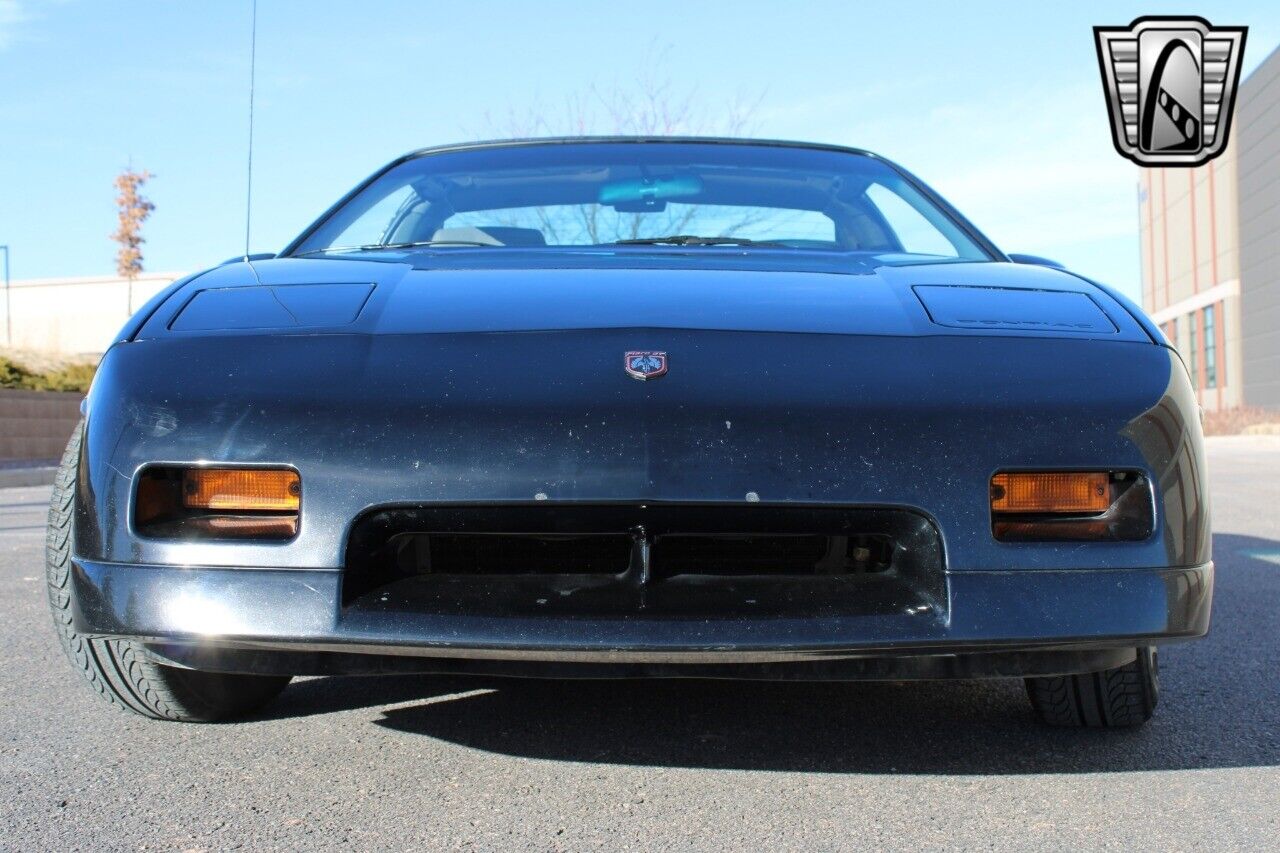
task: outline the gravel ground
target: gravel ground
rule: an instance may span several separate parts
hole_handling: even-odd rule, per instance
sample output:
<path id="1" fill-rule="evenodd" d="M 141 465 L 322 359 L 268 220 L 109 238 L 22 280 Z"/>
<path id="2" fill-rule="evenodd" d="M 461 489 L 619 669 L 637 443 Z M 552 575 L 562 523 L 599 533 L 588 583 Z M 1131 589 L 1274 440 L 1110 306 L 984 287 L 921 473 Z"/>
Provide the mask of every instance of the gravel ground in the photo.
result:
<path id="1" fill-rule="evenodd" d="M 1161 651 L 1163 696 L 1155 721 L 1138 732 L 1057 731 L 1034 724 L 1018 682 L 788 685 L 702 682 L 545 682 L 416 677 L 307 679 L 294 682 L 262 718 L 238 724 L 197 726 L 150 722 L 115 711 L 78 684 L 58 647 L 46 613 L 41 561 L 46 488 L 0 489 L 0 634 L 7 657 L 0 666 L 0 848 L 17 850 L 428 849 L 736 849 L 956 848 L 1275 849 L 1280 830 L 1280 637 L 1275 620 L 1280 597 L 1280 438 L 1215 439 L 1209 444 L 1219 580 L 1211 637 Z"/>

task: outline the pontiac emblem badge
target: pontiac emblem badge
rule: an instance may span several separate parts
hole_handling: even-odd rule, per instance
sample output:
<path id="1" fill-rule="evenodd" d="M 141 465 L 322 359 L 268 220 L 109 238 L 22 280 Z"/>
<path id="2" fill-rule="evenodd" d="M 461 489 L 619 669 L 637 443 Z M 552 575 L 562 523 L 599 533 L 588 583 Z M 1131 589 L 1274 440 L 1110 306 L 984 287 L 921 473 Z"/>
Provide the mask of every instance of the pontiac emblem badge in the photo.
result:
<path id="1" fill-rule="evenodd" d="M 1227 145 L 1247 27 L 1215 27 L 1202 18 L 1143 17 L 1134 21 L 1128 28 L 1095 27 L 1098 54 L 1116 149 L 1121 155 L 1143 166 L 1199 166 L 1221 154 Z"/>
<path id="2" fill-rule="evenodd" d="M 666 352 L 654 351 L 630 351 L 625 354 L 624 361 L 624 367 L 627 374 L 640 381 L 657 378 L 667 373 L 668 367 L 668 357 Z"/>

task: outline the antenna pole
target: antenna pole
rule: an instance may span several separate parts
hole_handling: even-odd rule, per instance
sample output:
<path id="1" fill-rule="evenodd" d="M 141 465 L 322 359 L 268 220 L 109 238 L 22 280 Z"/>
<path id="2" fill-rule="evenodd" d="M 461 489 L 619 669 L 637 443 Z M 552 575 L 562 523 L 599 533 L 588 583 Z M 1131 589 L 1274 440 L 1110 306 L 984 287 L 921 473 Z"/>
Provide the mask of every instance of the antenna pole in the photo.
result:
<path id="1" fill-rule="evenodd" d="M 251 46 L 249 92 L 248 133 L 247 178 L 246 193 L 246 218 L 244 259 L 248 263 L 250 250 L 251 208 L 252 194 L 254 107 L 254 101 L 256 66 L 256 22 L 257 0 L 252 0 Z"/>

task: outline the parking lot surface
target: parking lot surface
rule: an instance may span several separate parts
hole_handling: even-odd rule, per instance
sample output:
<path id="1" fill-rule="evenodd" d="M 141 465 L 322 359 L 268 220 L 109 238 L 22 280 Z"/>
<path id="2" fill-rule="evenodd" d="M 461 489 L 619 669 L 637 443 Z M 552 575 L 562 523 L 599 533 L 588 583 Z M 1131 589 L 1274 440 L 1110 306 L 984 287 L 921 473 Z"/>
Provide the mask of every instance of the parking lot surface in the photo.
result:
<path id="1" fill-rule="evenodd" d="M 296 680 L 262 717 L 231 725 L 187 725 L 147 721 L 115 710 L 91 695 L 65 661 L 47 617 L 43 573 L 45 487 L 0 489 L 0 848 L 13 850 L 536 849 L 824 850 L 863 847 L 909 849 L 1276 849 L 1280 831 L 1280 437 L 1213 439 L 1209 451 L 1218 575 L 1211 637 L 1161 650 L 1162 701 L 1152 724 L 1134 733 L 1043 729 L 1031 718 L 1020 683 L 778 684 L 693 681 L 588 682 L 409 677 Z"/>

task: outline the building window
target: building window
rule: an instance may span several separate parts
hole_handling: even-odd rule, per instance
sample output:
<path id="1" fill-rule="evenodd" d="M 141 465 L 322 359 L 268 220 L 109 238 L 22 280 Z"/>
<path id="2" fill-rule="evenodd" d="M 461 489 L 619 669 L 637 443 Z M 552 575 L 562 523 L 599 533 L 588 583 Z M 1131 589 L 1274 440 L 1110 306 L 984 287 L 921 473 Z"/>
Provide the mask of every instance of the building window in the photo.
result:
<path id="1" fill-rule="evenodd" d="M 1204 346 L 1205 380 L 1206 388 L 1212 389 L 1218 387 L 1217 366 L 1217 353 L 1215 329 L 1215 306 L 1211 305 L 1203 308 L 1204 322 Z"/>
<path id="2" fill-rule="evenodd" d="M 1224 346 L 1216 353 L 1217 367 L 1217 372 L 1221 379 L 1221 385 L 1226 386 L 1229 381 L 1225 361 L 1227 353 L 1226 346 L 1227 341 L 1225 324 L 1226 320 L 1225 302 L 1219 302 L 1217 306 L 1223 310 L 1215 315 L 1216 319 L 1217 336 Z"/>
<path id="3" fill-rule="evenodd" d="M 1197 346 L 1197 317 L 1194 312 L 1190 315 L 1189 332 L 1188 359 L 1188 367 L 1193 388 L 1198 389 L 1199 385 L 1198 359 Z"/>

